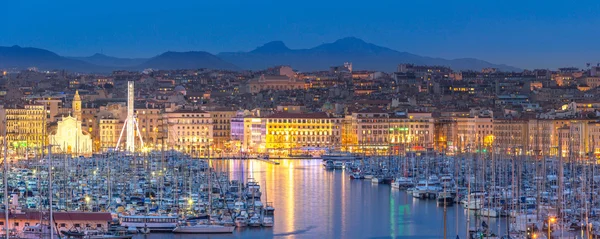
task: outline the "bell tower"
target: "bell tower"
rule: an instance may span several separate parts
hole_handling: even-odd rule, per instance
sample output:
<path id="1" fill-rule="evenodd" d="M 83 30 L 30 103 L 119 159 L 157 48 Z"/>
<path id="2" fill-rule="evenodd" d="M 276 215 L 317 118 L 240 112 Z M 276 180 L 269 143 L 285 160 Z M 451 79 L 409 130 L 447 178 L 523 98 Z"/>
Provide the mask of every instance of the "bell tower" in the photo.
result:
<path id="1" fill-rule="evenodd" d="M 73 117 L 77 119 L 78 120 L 82 120 L 81 115 L 81 99 L 77 89 L 73 99 L 72 105 Z"/>

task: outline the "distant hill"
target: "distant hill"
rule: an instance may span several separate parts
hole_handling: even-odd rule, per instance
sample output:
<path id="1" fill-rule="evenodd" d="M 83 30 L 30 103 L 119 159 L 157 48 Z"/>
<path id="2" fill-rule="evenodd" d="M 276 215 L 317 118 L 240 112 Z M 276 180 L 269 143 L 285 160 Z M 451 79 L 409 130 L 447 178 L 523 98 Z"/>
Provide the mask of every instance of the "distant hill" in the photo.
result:
<path id="1" fill-rule="evenodd" d="M 360 39 L 352 37 L 347 37 L 336 41 L 332 43 L 327 43 L 308 49 L 289 49 L 282 41 L 276 41 L 268 43 L 249 52 L 224 52 L 217 55 L 224 60 L 232 63 L 242 68 L 254 70 L 263 69 L 277 65 L 289 65 L 296 69 L 304 71 L 326 70 L 330 66 L 340 65 L 344 62 L 352 62 L 356 69 L 364 69 L 384 71 L 389 72 L 396 71 L 398 63 L 411 63 L 419 65 L 439 65 L 448 66 L 455 70 L 481 70 L 482 68 L 491 67 L 507 71 L 518 71 L 518 68 L 506 65 L 496 64 L 481 60 L 471 58 L 455 59 L 451 60 L 439 58 L 426 57 L 413 54 L 406 52 L 402 52 L 368 43 Z"/>
<path id="2" fill-rule="evenodd" d="M 121 58 L 113 57 L 98 53 L 94 54 L 94 55 L 86 57 L 69 57 L 69 58 L 86 62 L 96 65 L 111 67 L 132 67 L 137 66 L 147 61 L 147 58 Z"/>
<path id="3" fill-rule="evenodd" d="M 0 68 L 10 68 L 25 69 L 29 67 L 36 67 L 41 70 L 59 70 L 63 69 L 77 72 L 108 73 L 114 70 L 142 70 L 147 68 L 162 69 L 195 69 L 202 68 L 232 70 L 257 70 L 264 69 L 278 65 L 289 65 L 298 70 L 305 71 L 327 70 L 331 66 L 341 65 L 345 62 L 352 62 L 355 70 L 375 70 L 389 72 L 396 71 L 398 63 L 411 63 L 419 65 L 437 65 L 448 66 L 455 70 L 479 70 L 490 67 L 506 71 L 520 71 L 516 67 L 500 64 L 495 64 L 474 58 L 446 59 L 420 56 L 406 52 L 402 52 L 368 43 L 360 39 L 352 37 L 347 37 L 331 43 L 322 44 L 308 49 L 290 49 L 282 41 L 273 41 L 248 52 L 225 52 L 215 55 L 202 51 L 174 52 L 170 51 L 148 59 L 140 58 L 120 58 L 97 54 L 87 57 L 64 57 L 47 50 L 36 48 L 14 46 L 10 47 L 0 47 Z"/>
<path id="4" fill-rule="evenodd" d="M 109 73 L 114 70 L 141 70 L 149 68 L 160 69 L 192 69 L 203 68 L 233 70 L 240 70 L 240 68 L 209 53 L 200 51 L 180 52 L 166 52 L 149 59 L 141 59 L 119 58 L 98 54 L 88 57 L 64 57 L 47 50 L 36 48 L 14 46 L 12 47 L 0 47 L 0 68 L 8 69 L 6 68 L 26 69 L 30 67 L 36 67 L 41 70 L 67 70 L 77 72 L 100 73 Z"/>
<path id="5" fill-rule="evenodd" d="M 41 70 L 61 70 L 63 69 L 78 72 L 104 72 L 110 70 L 107 68 L 82 61 L 68 58 L 57 55 L 57 54 L 47 50 L 37 48 L 13 46 L 11 47 L 0 47 L 0 68 L 9 68 L 26 69 L 30 67 L 36 67 Z"/>
<path id="6" fill-rule="evenodd" d="M 148 68 L 161 69 L 189 69 L 208 68 L 212 69 L 235 70 L 240 70 L 240 68 L 228 62 L 222 60 L 218 57 L 207 52 L 200 51 L 180 52 L 173 52 L 169 51 L 152 58 L 138 66 L 135 68 L 142 69 Z"/>

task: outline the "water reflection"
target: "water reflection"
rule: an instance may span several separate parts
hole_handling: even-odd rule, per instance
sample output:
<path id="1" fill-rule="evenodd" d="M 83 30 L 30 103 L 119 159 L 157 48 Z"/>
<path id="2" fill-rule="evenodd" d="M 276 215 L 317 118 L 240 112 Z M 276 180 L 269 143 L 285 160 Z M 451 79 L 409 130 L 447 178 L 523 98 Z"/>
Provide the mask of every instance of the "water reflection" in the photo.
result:
<path id="1" fill-rule="evenodd" d="M 327 171 L 322 168 L 320 160 L 280 160 L 278 166 L 260 161 L 247 160 L 219 161 L 213 160 L 212 165 L 222 172 L 227 172 L 230 178 L 246 182 L 249 177 L 260 183 L 263 191 L 263 202 L 272 202 L 275 207 L 275 224 L 273 228 L 263 229 L 242 229 L 235 231 L 233 235 L 211 235 L 207 236 L 187 235 L 151 234 L 147 238 L 305 238 L 443 238 L 443 209 L 435 205 L 435 200 L 418 200 L 402 191 L 393 190 L 387 185 L 374 185 L 369 181 L 351 181 L 348 174 L 342 171 Z M 461 207 L 454 206 L 447 209 L 447 238 L 456 238 L 457 233 L 464 239 L 467 228 L 465 212 Z M 484 219 L 495 233 L 505 228 L 504 219 Z M 475 225 L 475 218 L 471 215 L 471 225 Z"/>

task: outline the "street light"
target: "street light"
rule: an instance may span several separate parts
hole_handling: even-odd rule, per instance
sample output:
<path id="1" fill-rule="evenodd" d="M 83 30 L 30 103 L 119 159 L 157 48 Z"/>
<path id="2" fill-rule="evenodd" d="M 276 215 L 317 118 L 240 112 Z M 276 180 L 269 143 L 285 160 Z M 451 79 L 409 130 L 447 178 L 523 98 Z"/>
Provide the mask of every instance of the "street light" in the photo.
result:
<path id="1" fill-rule="evenodd" d="M 556 222 L 556 218 L 554 217 L 549 217 L 548 222 L 548 239 L 552 238 L 551 237 L 551 224 Z"/>

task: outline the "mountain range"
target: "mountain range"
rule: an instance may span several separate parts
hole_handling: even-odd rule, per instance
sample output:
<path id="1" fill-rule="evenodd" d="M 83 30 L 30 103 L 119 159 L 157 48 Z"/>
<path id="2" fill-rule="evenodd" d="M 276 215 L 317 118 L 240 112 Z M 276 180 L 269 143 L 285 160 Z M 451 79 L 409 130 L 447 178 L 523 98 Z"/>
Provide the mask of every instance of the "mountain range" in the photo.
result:
<path id="1" fill-rule="evenodd" d="M 114 70 L 140 70 L 149 68 L 158 69 L 184 69 L 205 68 L 229 70 L 258 70 L 280 65 L 289 65 L 300 71 L 310 71 L 325 70 L 332 66 L 340 65 L 346 62 L 352 62 L 355 69 L 373 70 L 389 72 L 395 71 L 399 63 L 410 63 L 418 65 L 436 65 L 447 66 L 455 70 L 479 70 L 490 67 L 506 71 L 519 71 L 519 68 L 502 64 L 495 64 L 474 58 L 446 59 L 421 56 L 406 52 L 402 52 L 368 43 L 360 39 L 352 37 L 346 37 L 331 43 L 327 43 L 308 49 L 290 49 L 282 41 L 275 41 L 267 43 L 249 52 L 223 52 L 216 55 L 202 51 L 176 52 L 166 52 L 151 58 L 120 58 L 97 54 L 86 57 L 65 57 L 44 49 L 17 46 L 9 47 L 0 47 L 0 68 L 12 68 L 23 69 L 34 66 L 42 70 L 51 70 L 62 69 L 79 72 L 86 72 L 105 73 Z"/>

